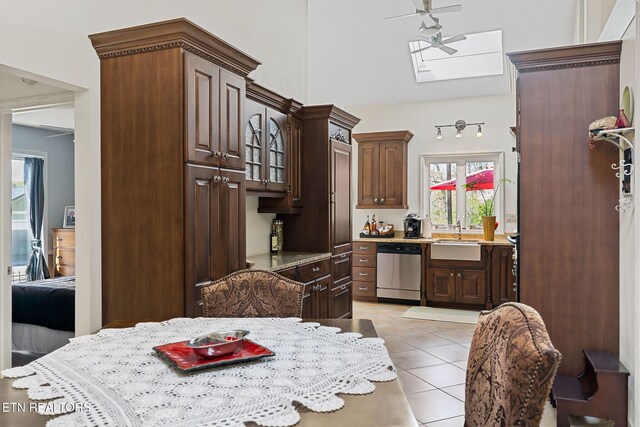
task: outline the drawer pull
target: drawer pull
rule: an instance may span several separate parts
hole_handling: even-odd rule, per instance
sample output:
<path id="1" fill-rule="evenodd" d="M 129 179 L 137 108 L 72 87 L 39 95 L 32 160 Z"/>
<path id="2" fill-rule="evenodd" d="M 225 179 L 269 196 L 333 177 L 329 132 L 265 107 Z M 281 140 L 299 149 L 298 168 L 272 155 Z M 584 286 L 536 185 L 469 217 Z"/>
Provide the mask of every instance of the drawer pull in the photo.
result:
<path id="1" fill-rule="evenodd" d="M 341 257 L 344 258 L 348 255 L 345 254 L 341 254 Z"/>
<path id="2" fill-rule="evenodd" d="M 370 274 L 368 273 L 364 273 L 360 272 L 359 275 L 360 276 L 367 276 Z"/>
<path id="3" fill-rule="evenodd" d="M 359 259 L 359 262 L 364 263 L 368 263 L 369 260 L 367 259 Z"/>
<path id="4" fill-rule="evenodd" d="M 364 287 L 360 286 L 357 288 L 361 291 L 367 291 L 368 289 L 368 287 Z"/>
<path id="5" fill-rule="evenodd" d="M 313 267 L 312 270 L 314 272 L 318 272 L 320 271 L 320 267 Z"/>
<path id="6" fill-rule="evenodd" d="M 339 288 L 343 291 L 346 290 L 346 285 L 343 285 Z"/>
<path id="7" fill-rule="evenodd" d="M 64 240 L 60 237 L 59 236 L 56 240 L 59 242 L 63 241 Z"/>
<path id="8" fill-rule="evenodd" d="M 60 260 L 64 257 L 60 256 L 55 257 L 59 260 Z"/>
<path id="9" fill-rule="evenodd" d="M 360 246 L 359 249 L 362 250 L 367 250 L 370 248 L 367 246 Z"/>

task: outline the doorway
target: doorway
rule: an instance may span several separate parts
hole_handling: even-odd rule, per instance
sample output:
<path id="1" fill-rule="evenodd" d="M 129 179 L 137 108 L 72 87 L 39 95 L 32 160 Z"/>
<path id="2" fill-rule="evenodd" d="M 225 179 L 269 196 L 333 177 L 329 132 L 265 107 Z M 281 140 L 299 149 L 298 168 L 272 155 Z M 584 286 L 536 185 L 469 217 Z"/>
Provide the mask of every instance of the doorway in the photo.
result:
<path id="1" fill-rule="evenodd" d="M 2 368 L 24 364 L 65 344 L 74 334 L 75 295 L 74 286 L 67 283 L 56 284 L 67 293 L 68 304 L 45 307 L 49 312 L 42 316 L 44 309 L 30 293 L 38 283 L 38 292 L 59 292 L 54 286 L 54 278 L 60 281 L 56 262 L 58 255 L 54 243 L 53 230 L 64 227 L 66 207 L 75 211 L 74 134 L 74 93 L 66 89 L 9 73 L 0 70 L 0 178 L 3 183 L 0 187 L 1 206 L 0 219 L 2 239 L 0 256 L 7 273 L 0 275 L 0 364 Z M 72 326 L 60 328 L 61 322 Z"/>

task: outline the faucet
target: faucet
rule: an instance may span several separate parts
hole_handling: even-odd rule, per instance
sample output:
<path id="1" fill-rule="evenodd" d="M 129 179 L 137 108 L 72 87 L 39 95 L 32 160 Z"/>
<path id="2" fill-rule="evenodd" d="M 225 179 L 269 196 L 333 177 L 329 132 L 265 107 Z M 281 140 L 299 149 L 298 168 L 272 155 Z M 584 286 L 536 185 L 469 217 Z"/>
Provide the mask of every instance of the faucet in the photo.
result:
<path id="1" fill-rule="evenodd" d="M 458 230 L 457 235 L 458 240 L 461 240 L 462 233 L 461 226 L 461 222 L 459 218 L 457 220 L 456 226 Z"/>

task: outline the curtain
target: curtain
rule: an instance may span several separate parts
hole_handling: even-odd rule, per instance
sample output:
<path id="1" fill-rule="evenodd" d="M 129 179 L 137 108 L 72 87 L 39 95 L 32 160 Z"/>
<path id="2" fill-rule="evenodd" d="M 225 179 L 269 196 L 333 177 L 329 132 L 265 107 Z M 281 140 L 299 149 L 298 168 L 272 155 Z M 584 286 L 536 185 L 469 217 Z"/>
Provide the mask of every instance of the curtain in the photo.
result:
<path id="1" fill-rule="evenodd" d="M 43 178 L 44 160 L 39 158 L 33 158 L 27 157 L 24 161 L 24 173 L 25 191 L 27 198 L 27 209 L 32 239 L 31 244 L 32 253 L 26 271 L 27 280 L 31 281 L 47 279 L 50 277 L 42 247 L 43 211 L 44 213 L 44 187 Z"/>

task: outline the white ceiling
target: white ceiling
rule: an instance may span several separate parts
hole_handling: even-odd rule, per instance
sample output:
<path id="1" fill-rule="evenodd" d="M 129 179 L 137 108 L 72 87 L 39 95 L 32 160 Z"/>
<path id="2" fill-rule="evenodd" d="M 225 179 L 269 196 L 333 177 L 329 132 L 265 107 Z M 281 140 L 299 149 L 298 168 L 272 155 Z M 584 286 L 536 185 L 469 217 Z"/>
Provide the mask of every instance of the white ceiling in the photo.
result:
<path id="1" fill-rule="evenodd" d="M 72 105 L 68 105 L 34 111 L 26 111 L 13 114 L 12 120 L 14 124 L 18 124 L 35 127 L 47 126 L 53 128 L 74 129 L 74 110 Z M 4 102 L 32 97 L 64 93 L 66 90 L 53 86 L 38 82 L 29 84 L 24 82 L 21 77 L 0 71 L 0 102 Z"/>
<path id="2" fill-rule="evenodd" d="M 411 102 L 441 99 L 504 94 L 510 91 L 508 65 L 509 61 L 505 59 L 505 73 L 501 76 L 482 77 L 416 84 L 407 42 L 416 37 L 420 17 L 385 21 L 385 17 L 411 12 L 415 9 L 411 0 L 309 0 L 309 99 L 310 103 L 335 103 L 343 106 Z M 535 1 L 513 0 L 433 0 L 433 7 L 462 3 L 463 12 L 439 15 L 445 36 L 502 29 L 504 51 L 509 52 L 567 45 L 572 44 L 577 0 L 541 0 Z"/>

